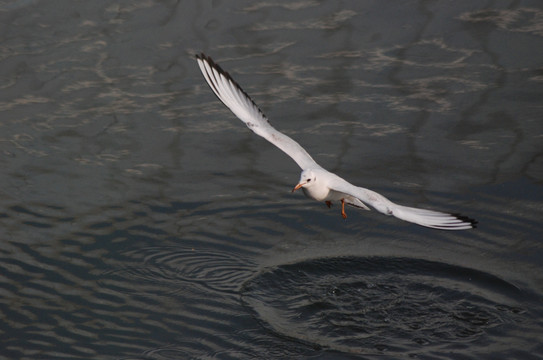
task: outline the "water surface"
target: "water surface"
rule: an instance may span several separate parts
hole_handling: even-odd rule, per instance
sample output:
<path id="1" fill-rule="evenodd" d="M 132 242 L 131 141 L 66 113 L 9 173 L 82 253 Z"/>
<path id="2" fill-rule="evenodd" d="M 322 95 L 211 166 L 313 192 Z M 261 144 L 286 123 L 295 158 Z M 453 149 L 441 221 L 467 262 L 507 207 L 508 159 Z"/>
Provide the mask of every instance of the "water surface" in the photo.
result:
<path id="1" fill-rule="evenodd" d="M 0 77 L 0 167 L 0 326 L 2 359 L 198 359 L 313 358 L 318 359 L 393 358 L 448 359 L 543 358 L 543 242 L 543 122 L 543 9 L 539 1 L 453 3 L 444 1 L 211 1 L 132 1 L 128 2 L 19 0 L 0 3 Z M 371 212 L 349 209 L 347 221 L 341 218 L 338 206 L 330 208 L 289 192 L 300 176 L 294 161 L 252 133 L 214 97 L 198 70 L 193 54 L 204 50 L 243 85 L 277 128 L 299 141 L 319 163 L 356 184 L 371 188 L 402 204 L 463 213 L 480 221 L 476 231 L 437 232 Z"/>

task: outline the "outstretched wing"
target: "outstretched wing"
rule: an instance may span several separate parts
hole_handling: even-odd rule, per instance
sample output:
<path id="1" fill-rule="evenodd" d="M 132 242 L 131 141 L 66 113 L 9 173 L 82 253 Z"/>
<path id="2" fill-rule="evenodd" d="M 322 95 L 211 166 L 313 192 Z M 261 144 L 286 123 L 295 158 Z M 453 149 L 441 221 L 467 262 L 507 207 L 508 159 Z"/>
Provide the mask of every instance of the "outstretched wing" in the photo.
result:
<path id="1" fill-rule="evenodd" d="M 447 230 L 464 230 L 474 228 L 477 222 L 474 220 L 461 215 L 404 206 L 394 203 L 378 193 L 362 187 L 357 187 L 338 177 L 339 178 L 333 180 L 329 186 L 334 190 L 354 197 L 369 205 L 378 211 L 386 215 L 391 215 L 397 218 L 423 226 L 436 229 Z"/>
<path id="2" fill-rule="evenodd" d="M 254 132 L 258 135 L 264 138 L 279 148 L 292 158 L 302 169 L 313 168 L 321 168 L 303 148 L 294 140 L 278 131 L 271 125 L 266 117 L 253 101 L 232 78 L 228 73 L 224 71 L 209 57 L 204 54 L 196 55 L 199 67 L 205 79 L 217 97 L 240 119 Z"/>

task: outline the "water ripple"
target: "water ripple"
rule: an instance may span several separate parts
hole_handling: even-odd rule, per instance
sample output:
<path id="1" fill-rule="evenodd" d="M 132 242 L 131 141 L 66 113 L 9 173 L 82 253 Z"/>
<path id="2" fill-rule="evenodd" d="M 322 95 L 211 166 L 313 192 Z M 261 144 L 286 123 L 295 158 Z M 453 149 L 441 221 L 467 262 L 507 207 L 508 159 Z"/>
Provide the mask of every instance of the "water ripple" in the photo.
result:
<path id="1" fill-rule="evenodd" d="M 487 351 L 488 343 L 499 344 L 517 339 L 520 328 L 542 327 L 530 319 L 536 315 L 530 311 L 529 295 L 508 282 L 487 273 L 437 262 L 407 258 L 356 258 L 352 257 L 310 260 L 268 269 L 251 280 L 244 286 L 242 299 L 266 327 L 280 335 L 316 346 L 348 353 L 400 355 L 407 352 L 419 354 L 429 352 L 446 354 L 451 351 L 462 353 L 465 343 L 470 342 L 470 354 Z"/>
<path id="2" fill-rule="evenodd" d="M 182 291 L 184 284 L 198 285 L 209 290 L 230 293 L 236 293 L 240 287 L 253 273 L 251 263 L 232 254 L 212 250 L 177 247 L 151 247 L 131 251 L 122 255 L 126 258 L 126 263 L 131 264 L 107 273 L 103 275 L 110 280 L 116 278 L 120 280 L 126 279 L 142 281 L 157 286 L 153 291 L 160 289 L 170 289 L 172 293 Z M 127 287 L 128 292 L 133 291 Z"/>

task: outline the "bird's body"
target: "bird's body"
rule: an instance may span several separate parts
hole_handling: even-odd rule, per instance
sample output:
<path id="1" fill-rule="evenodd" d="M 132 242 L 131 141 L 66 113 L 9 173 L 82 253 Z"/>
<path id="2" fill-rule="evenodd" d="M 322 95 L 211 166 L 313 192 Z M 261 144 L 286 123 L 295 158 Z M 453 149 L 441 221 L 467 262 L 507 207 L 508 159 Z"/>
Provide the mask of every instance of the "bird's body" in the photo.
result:
<path id="1" fill-rule="evenodd" d="M 347 193 L 337 190 L 339 187 L 346 188 L 353 185 L 343 179 L 335 174 L 321 168 L 316 169 L 307 169 L 303 172 L 302 172 L 300 184 L 305 183 L 301 188 L 305 195 L 310 198 L 319 201 L 329 202 L 342 201 L 350 205 L 368 210 L 370 210 L 360 199 Z M 311 178 L 311 181 L 306 181 Z"/>
<path id="2" fill-rule="evenodd" d="M 370 209 L 367 205 L 386 215 L 391 215 L 403 220 L 415 223 L 427 227 L 446 230 L 461 230 L 473 228 L 476 222 L 466 217 L 430 210 L 408 207 L 396 204 L 379 194 L 371 190 L 353 185 L 337 175 L 326 170 L 316 163 L 313 159 L 297 142 L 273 128 L 266 117 L 253 101 L 231 77 L 228 73 L 224 71 L 207 56 L 203 54 L 197 56 L 199 66 L 205 79 L 217 97 L 241 120 L 254 132 L 279 148 L 292 158 L 300 167 L 302 171 L 299 182 L 292 192 L 301 188 L 306 196 L 318 201 L 323 201 L 329 206 L 336 201 L 341 202 L 341 211 L 343 218 L 347 217 L 344 208 L 345 204 L 368 210 Z"/>

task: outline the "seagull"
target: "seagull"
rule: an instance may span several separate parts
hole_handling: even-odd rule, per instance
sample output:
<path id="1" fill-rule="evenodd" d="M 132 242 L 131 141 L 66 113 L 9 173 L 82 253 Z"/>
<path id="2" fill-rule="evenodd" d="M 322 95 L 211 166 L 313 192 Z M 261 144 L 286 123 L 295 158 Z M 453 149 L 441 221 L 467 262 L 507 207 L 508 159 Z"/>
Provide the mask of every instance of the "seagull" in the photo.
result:
<path id="1" fill-rule="evenodd" d="M 306 196 L 317 201 L 324 201 L 329 208 L 335 202 L 339 201 L 341 205 L 341 215 L 346 220 L 345 204 L 370 211 L 369 205 L 380 213 L 394 217 L 429 228 L 445 230 L 464 230 L 474 228 L 477 222 L 465 216 L 399 205 L 395 203 L 378 193 L 371 190 L 353 185 L 337 175 L 324 169 L 313 159 L 299 143 L 274 128 L 260 109 L 247 93 L 242 89 L 234 79 L 208 56 L 202 53 L 196 56 L 199 67 L 206 81 L 219 100 L 251 130 L 258 135 L 264 138 L 290 156 L 302 170 L 298 184 L 293 188 L 292 192 L 301 189 Z"/>

